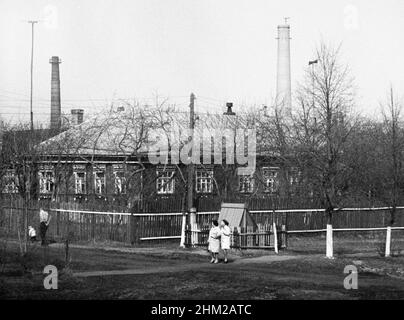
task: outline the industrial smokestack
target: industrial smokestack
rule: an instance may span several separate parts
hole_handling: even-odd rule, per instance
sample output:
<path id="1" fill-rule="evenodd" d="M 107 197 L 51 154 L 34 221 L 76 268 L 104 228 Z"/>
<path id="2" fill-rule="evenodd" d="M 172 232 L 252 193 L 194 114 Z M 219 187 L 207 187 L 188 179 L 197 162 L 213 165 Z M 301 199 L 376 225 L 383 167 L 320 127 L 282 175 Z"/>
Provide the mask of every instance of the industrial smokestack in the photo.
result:
<path id="1" fill-rule="evenodd" d="M 71 119 L 72 125 L 77 125 L 82 123 L 83 121 L 84 110 L 82 109 L 71 109 Z"/>
<path id="2" fill-rule="evenodd" d="M 287 23 L 287 18 L 285 18 L 285 25 L 278 25 L 278 46 L 277 69 L 277 84 L 276 99 L 277 105 L 280 105 L 287 109 L 291 108 L 291 81 L 290 58 L 290 27 Z"/>
<path id="3" fill-rule="evenodd" d="M 60 82 L 59 65 L 61 61 L 58 56 L 54 56 L 48 61 L 52 64 L 51 79 L 51 110 L 50 129 L 60 129 L 61 125 L 61 107 L 60 86 Z"/>

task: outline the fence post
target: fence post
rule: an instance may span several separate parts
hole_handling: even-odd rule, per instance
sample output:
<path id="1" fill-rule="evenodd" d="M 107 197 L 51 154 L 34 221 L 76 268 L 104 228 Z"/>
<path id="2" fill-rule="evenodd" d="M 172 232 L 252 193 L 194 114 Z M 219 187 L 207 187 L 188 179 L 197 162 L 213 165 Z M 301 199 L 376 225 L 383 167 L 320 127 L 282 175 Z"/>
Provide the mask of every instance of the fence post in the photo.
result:
<path id="1" fill-rule="evenodd" d="M 133 245 L 134 243 L 133 225 L 133 213 L 131 213 L 128 219 L 128 239 L 130 244 Z"/>
<path id="2" fill-rule="evenodd" d="M 24 253 L 27 253 L 28 233 L 27 231 L 28 229 L 28 205 L 26 201 L 24 201 L 25 206 L 24 215 Z"/>
<path id="3" fill-rule="evenodd" d="M 284 232 L 285 230 L 285 248 L 289 247 L 288 246 L 288 235 L 287 231 L 288 227 L 288 220 L 289 214 L 287 211 L 285 214 L 284 228 L 285 226 Z"/>
<path id="4" fill-rule="evenodd" d="M 389 226 L 387 227 L 386 240 L 385 253 L 385 257 L 390 257 L 391 253 L 391 226 Z"/>
<path id="5" fill-rule="evenodd" d="M 95 230 L 96 220 L 96 216 L 93 212 L 91 219 L 91 239 L 94 243 L 95 241 Z"/>
<path id="6" fill-rule="evenodd" d="M 58 210 L 56 213 L 56 233 L 58 238 L 60 235 L 60 228 L 59 230 L 60 226 L 59 227 L 60 223 L 60 213 Z"/>
<path id="7" fill-rule="evenodd" d="M 278 243 L 277 232 L 276 227 L 276 223 L 274 220 L 273 225 L 274 241 L 274 243 L 275 253 L 278 254 Z"/>
<path id="8" fill-rule="evenodd" d="M 196 239 L 198 239 L 198 233 L 194 231 L 196 231 L 198 229 L 196 221 L 196 208 L 192 207 L 190 210 L 190 216 L 191 234 L 191 245 L 194 246 L 196 242 Z"/>
<path id="9" fill-rule="evenodd" d="M 332 259 L 333 257 L 333 231 L 332 226 L 331 224 L 327 224 L 326 235 L 326 257 Z"/>
<path id="10" fill-rule="evenodd" d="M 186 222 L 186 212 L 183 212 L 182 218 L 182 222 L 181 235 L 180 247 L 185 248 L 185 238 Z"/>
<path id="11" fill-rule="evenodd" d="M 282 241 L 282 248 L 287 248 L 287 236 L 286 225 L 282 225 L 281 228 L 282 234 L 281 232 L 282 237 L 281 235 Z"/>
<path id="12" fill-rule="evenodd" d="M 237 248 L 240 249 L 241 249 L 242 245 L 243 245 L 242 242 L 241 228 L 239 225 L 238 227 L 234 227 L 236 228 L 237 236 Z"/>
<path id="13" fill-rule="evenodd" d="M 68 236 L 65 241 L 65 267 L 68 267 L 70 258 L 69 255 L 69 241 Z"/>
<path id="14" fill-rule="evenodd" d="M 133 244 L 139 245 L 141 236 L 140 223 L 140 217 L 133 213 L 132 218 L 133 223 L 132 227 L 133 239 Z"/>

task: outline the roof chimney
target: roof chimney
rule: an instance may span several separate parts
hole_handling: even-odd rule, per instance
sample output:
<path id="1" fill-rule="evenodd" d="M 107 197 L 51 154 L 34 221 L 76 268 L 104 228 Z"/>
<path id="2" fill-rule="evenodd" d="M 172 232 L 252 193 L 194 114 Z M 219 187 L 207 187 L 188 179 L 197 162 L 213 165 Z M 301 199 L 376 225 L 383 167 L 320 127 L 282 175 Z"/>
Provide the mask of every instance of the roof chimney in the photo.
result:
<path id="1" fill-rule="evenodd" d="M 117 108 L 117 112 L 120 112 L 125 111 L 125 107 L 124 106 L 120 106 L 118 107 Z"/>
<path id="2" fill-rule="evenodd" d="M 59 65 L 61 61 L 58 56 L 54 56 L 48 61 L 52 64 L 51 79 L 51 110 L 50 129 L 60 129 L 61 125 L 61 105 L 60 88 L 60 84 Z"/>
<path id="3" fill-rule="evenodd" d="M 82 123 L 83 122 L 84 110 L 82 109 L 71 109 L 71 119 L 72 125 L 77 125 Z"/>
<path id="4" fill-rule="evenodd" d="M 236 114 L 232 111 L 233 103 L 229 102 L 226 103 L 227 111 L 223 114 L 226 115 L 234 115 Z"/>

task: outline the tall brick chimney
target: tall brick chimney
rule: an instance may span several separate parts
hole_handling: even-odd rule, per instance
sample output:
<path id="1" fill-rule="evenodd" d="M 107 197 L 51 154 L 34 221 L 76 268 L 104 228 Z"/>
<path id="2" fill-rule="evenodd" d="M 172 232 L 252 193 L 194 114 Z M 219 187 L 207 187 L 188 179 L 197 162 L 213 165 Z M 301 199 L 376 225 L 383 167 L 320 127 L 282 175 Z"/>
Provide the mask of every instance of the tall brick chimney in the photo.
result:
<path id="1" fill-rule="evenodd" d="M 290 58 L 290 25 L 286 23 L 288 18 L 285 18 L 285 24 L 278 26 L 278 45 L 277 68 L 277 94 L 276 98 L 277 104 L 282 106 L 286 109 L 291 109 L 291 81 Z"/>
<path id="2" fill-rule="evenodd" d="M 50 129 L 60 129 L 61 125 L 61 107 L 60 86 L 60 82 L 59 65 L 61 61 L 58 56 L 54 56 L 48 61 L 52 64 L 51 78 L 51 106 Z"/>

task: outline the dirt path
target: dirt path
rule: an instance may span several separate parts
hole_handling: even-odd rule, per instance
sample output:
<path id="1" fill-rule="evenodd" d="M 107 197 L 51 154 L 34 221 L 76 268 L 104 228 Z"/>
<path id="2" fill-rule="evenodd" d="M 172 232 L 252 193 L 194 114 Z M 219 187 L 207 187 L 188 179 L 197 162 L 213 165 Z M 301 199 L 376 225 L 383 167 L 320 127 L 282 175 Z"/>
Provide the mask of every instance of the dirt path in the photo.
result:
<path id="1" fill-rule="evenodd" d="M 106 270 L 82 272 L 78 272 L 73 274 L 73 276 L 78 277 L 88 277 L 107 276 L 128 275 L 151 274 L 160 273 L 181 272 L 194 270 L 203 271 L 218 269 L 218 265 L 216 264 L 211 264 L 207 263 L 203 265 L 199 263 L 196 262 L 192 263 L 186 263 L 179 266 L 165 266 L 150 268 L 142 268 L 122 270 Z M 250 258 L 241 258 L 234 261 L 222 268 L 219 268 L 225 270 L 224 268 L 228 266 L 231 268 L 236 265 L 260 264 L 264 264 L 273 262 L 277 262 L 296 259 L 303 258 L 299 256 L 279 255 L 269 255 L 265 256 Z"/>

